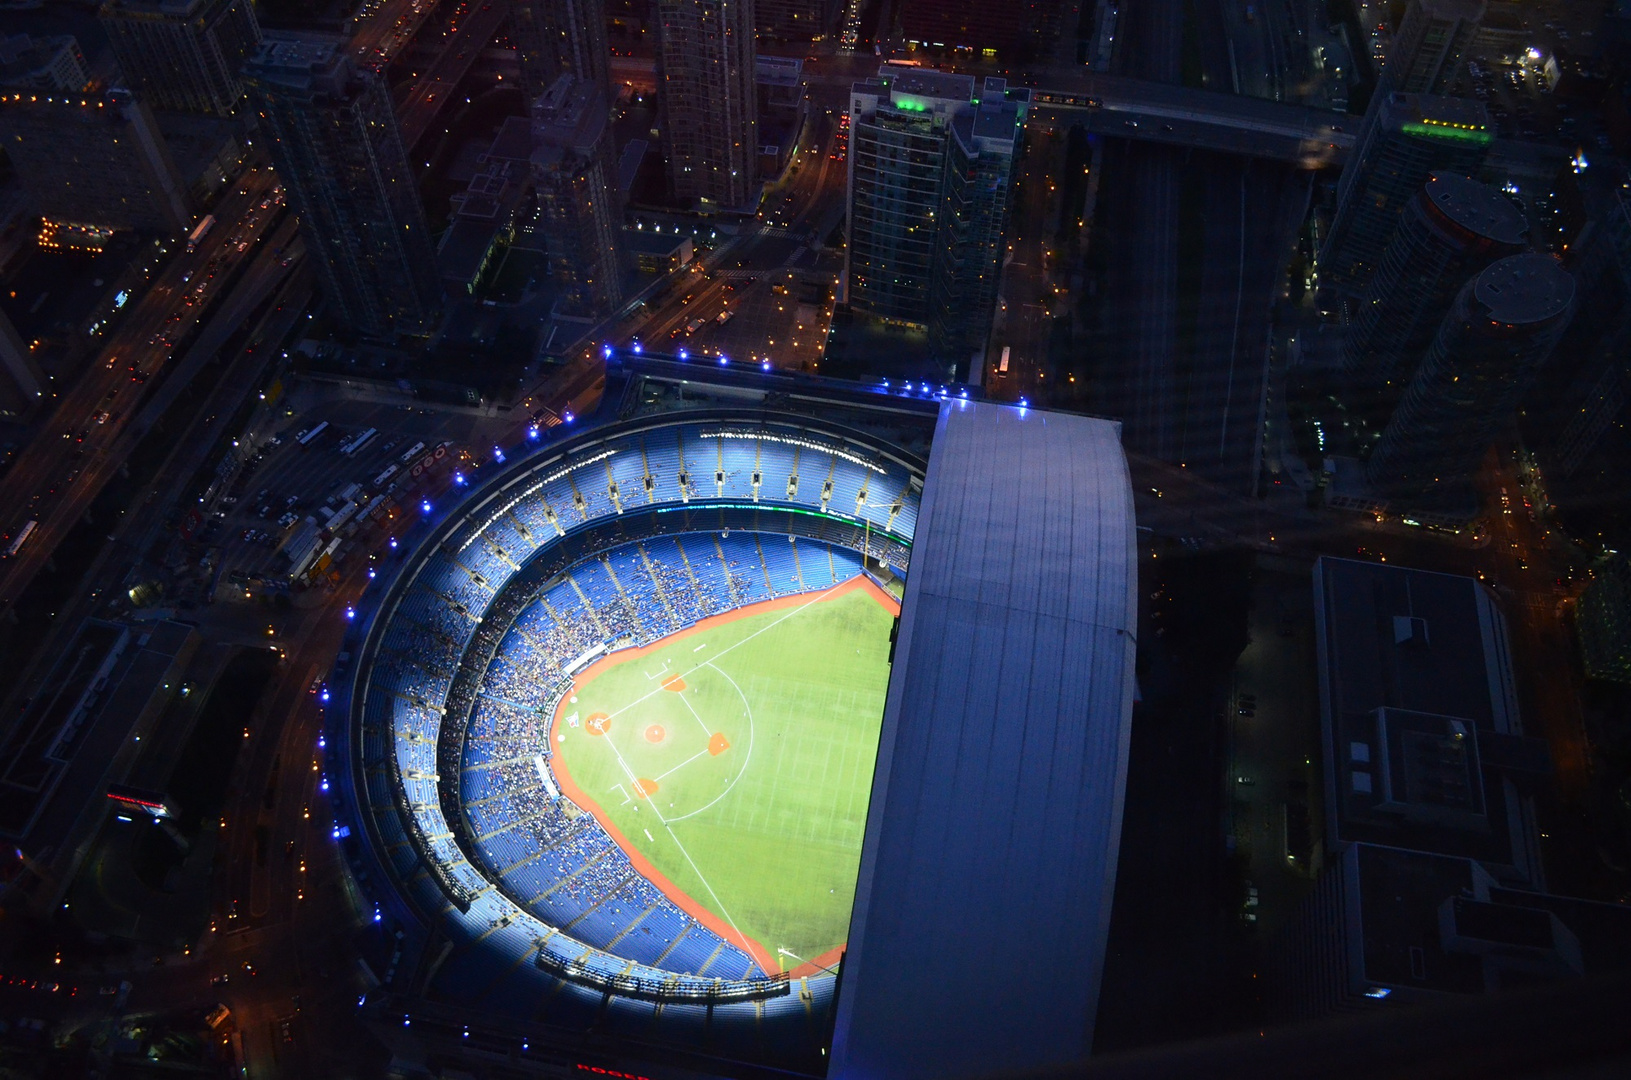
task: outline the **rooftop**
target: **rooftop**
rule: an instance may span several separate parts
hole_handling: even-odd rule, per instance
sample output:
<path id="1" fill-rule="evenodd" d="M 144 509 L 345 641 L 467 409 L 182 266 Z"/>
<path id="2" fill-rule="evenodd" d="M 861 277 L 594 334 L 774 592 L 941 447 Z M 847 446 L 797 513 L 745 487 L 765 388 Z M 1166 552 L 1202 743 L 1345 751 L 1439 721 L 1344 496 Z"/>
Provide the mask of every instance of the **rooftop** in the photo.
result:
<path id="1" fill-rule="evenodd" d="M 896 94 L 968 102 L 974 97 L 975 77 L 928 69 L 885 64 L 880 70 L 878 78 L 888 80 L 890 89 Z"/>
<path id="2" fill-rule="evenodd" d="M 1504 244 L 1522 244 L 1528 228 L 1525 217 L 1512 200 L 1491 186 L 1469 178 L 1449 173 L 1434 173 L 1429 178 L 1425 193 L 1436 208 L 1457 225 L 1476 234 Z"/>
<path id="3" fill-rule="evenodd" d="M 1117 423 L 1000 405 L 952 401 L 941 406 L 918 521 L 892 670 L 839 1003 L 830 1077 L 952 1078 L 1056 1064 L 1085 1056 L 1091 1048 L 1116 869 L 1132 702 L 1137 573 L 1131 488 Z M 970 977 L 985 981 L 991 993 L 970 993 Z"/>
<path id="4" fill-rule="evenodd" d="M 1552 256 L 1535 253 L 1525 253 L 1504 258 L 1490 265 L 1476 279 L 1473 294 L 1491 318 L 1510 325 L 1544 323 L 1556 319 L 1567 312 L 1573 300 L 1575 289 L 1574 279 Z"/>
<path id="5" fill-rule="evenodd" d="M 1539 743 L 1522 737 L 1504 622 L 1491 595 L 1474 579 L 1369 562 L 1324 558 L 1316 566 L 1317 649 L 1324 737 L 1328 818 L 1331 846 L 1360 841 L 1477 859 L 1527 881 L 1539 872 L 1531 838 L 1531 813 L 1518 785 L 1531 773 Z"/>

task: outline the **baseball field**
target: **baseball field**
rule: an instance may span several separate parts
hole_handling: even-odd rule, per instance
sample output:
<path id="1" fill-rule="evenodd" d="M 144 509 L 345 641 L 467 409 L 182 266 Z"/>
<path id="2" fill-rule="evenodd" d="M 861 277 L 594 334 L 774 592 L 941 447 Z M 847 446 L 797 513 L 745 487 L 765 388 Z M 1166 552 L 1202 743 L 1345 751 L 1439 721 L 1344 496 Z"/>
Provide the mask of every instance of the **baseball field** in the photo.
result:
<path id="1" fill-rule="evenodd" d="M 699 921 L 749 951 L 767 971 L 807 971 L 832 963 L 846 941 L 888 677 L 889 632 L 899 606 L 863 576 L 822 592 L 769 601 L 716 617 L 646 648 L 618 652 L 582 672 L 553 722 L 554 770 L 564 792 L 608 828 L 642 873 Z"/>

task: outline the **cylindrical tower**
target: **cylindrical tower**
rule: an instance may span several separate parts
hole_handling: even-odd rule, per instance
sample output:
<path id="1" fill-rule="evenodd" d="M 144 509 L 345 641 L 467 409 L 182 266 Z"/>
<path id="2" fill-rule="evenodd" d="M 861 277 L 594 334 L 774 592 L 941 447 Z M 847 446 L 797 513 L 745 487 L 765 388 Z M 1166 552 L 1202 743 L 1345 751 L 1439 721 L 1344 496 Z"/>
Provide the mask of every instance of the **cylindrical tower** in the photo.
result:
<path id="1" fill-rule="evenodd" d="M 1408 381 L 1458 289 L 1472 276 L 1495 260 L 1524 251 L 1528 225 L 1519 209 L 1497 189 L 1453 173 L 1433 173 L 1426 184 L 1409 202 L 1381 260 L 1347 338 L 1343 364 L 1359 391 L 1393 396 Z"/>
<path id="2" fill-rule="evenodd" d="M 1573 310 L 1574 280 L 1552 257 L 1533 253 L 1510 256 L 1490 265 L 1461 289 L 1369 460 L 1366 478 L 1381 492 L 1406 501 L 1426 505 L 1448 504 L 1461 492 L 1502 425 L 1507 422 L 1566 327 Z"/>

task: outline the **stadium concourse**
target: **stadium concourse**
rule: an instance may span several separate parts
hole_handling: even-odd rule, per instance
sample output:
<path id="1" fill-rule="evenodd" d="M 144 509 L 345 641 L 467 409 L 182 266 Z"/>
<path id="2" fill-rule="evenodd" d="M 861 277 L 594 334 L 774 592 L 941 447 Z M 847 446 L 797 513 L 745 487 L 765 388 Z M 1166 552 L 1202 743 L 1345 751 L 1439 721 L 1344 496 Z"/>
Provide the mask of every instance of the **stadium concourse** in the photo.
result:
<path id="1" fill-rule="evenodd" d="M 882 611 L 901 614 L 902 645 L 912 624 L 916 576 L 908 576 L 926 477 L 938 474 L 885 438 L 825 419 L 745 408 L 688 410 L 611 423 L 515 456 L 453 511 L 404 535 L 400 556 L 358 605 L 351 669 L 336 679 L 334 774 L 344 796 L 337 830 L 365 907 L 397 930 L 403 961 L 362 1004 L 409 1076 L 503 1064 L 502 1075 L 564 1075 L 580 1069 L 619 1075 L 824 1075 L 837 1044 L 839 983 L 865 1000 L 874 989 L 843 961 L 845 939 L 879 920 L 892 826 L 913 783 L 890 741 L 912 728 L 899 703 L 902 670 Z M 618 684 L 616 666 L 661 658 L 658 704 L 702 723 L 703 760 L 732 762 L 704 808 L 771 789 L 741 780 L 748 764 L 777 783 L 793 772 L 834 805 L 853 804 L 853 836 L 816 837 L 823 804 L 770 808 L 788 820 L 786 846 L 826 850 L 835 868 L 821 893 L 832 950 L 791 951 L 787 921 L 748 908 L 798 905 L 793 884 L 750 865 L 729 868 L 760 895 L 728 892 L 715 868 L 733 853 L 715 828 L 711 864 L 695 829 L 681 845 L 680 817 L 629 764 L 628 755 L 664 751 L 665 723 L 620 724 L 597 712 L 580 725 L 578 698 Z M 1075 734 L 1055 740 L 1093 792 L 1086 809 L 1039 808 L 1093 820 L 1070 830 L 1074 873 L 1087 872 L 1081 939 L 1095 995 L 1114 869 L 1131 692 L 1131 497 L 1115 424 L 1032 412 L 1010 447 L 988 446 L 998 467 L 1023 445 L 1046 458 L 1073 440 L 1077 479 L 1094 472 L 1096 533 L 1078 537 L 1070 551 L 1095 561 L 1104 627 L 1117 622 L 1128 651 L 1089 664 L 1096 691 L 1071 699 L 1106 714 L 1087 716 L 1088 745 Z M 765 707 L 743 732 L 708 690 L 710 672 L 730 680 L 747 713 L 754 693 L 776 694 L 800 648 L 828 656 L 827 683 L 877 658 L 876 697 L 808 684 L 780 730 Z M 729 651 L 758 636 L 767 687 L 742 689 L 716 655 L 673 675 L 668 666 L 713 643 Z M 822 723 L 859 734 L 843 756 L 849 770 L 797 759 L 795 736 Z M 931 461 L 963 425 L 1001 425 L 1025 411 L 956 401 L 942 407 Z M 608 750 L 628 780 L 585 793 L 575 782 Z M 1060 525 L 1079 529 L 1086 507 L 1035 521 L 1038 543 Z M 820 611 L 841 637 L 824 640 L 787 619 Z M 839 606 L 859 588 L 877 601 L 869 624 Z M 966 792 L 967 812 L 1004 801 L 999 790 Z M 943 974 L 918 990 L 929 1001 L 961 984 Z M 1038 483 L 1034 509 L 1049 515 L 1057 492 Z M 962 971 L 957 937 L 935 946 Z M 1076 1017 L 1079 1052 L 1092 1017 Z M 730 821 L 765 808 L 736 806 Z M 664 800 L 684 797 L 665 779 Z"/>

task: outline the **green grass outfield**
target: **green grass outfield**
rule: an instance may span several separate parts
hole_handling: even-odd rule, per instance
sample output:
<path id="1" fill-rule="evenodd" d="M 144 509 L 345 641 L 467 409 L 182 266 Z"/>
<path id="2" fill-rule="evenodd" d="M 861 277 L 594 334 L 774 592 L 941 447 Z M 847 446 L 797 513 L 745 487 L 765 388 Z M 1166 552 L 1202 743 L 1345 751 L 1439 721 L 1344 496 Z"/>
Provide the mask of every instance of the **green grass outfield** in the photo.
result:
<path id="1" fill-rule="evenodd" d="M 893 603 L 865 579 L 833 590 L 754 605 L 635 652 L 616 654 L 585 672 L 554 725 L 555 769 L 565 791 L 609 827 L 642 872 L 705 924 L 744 945 L 771 971 L 800 966 L 779 949 L 810 962 L 845 944 L 884 705 Z M 635 781 L 654 781 L 655 790 L 639 796 Z"/>

